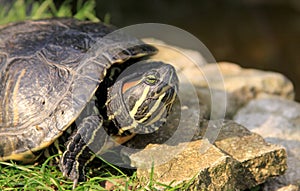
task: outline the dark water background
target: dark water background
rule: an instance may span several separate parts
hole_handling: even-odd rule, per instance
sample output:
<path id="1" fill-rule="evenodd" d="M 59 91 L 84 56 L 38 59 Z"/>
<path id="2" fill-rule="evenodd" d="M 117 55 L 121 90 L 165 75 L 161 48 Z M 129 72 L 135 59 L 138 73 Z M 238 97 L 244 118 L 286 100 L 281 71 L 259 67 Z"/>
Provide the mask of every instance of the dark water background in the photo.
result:
<path id="1" fill-rule="evenodd" d="M 257 69 L 276 71 L 282 73 L 290 79 L 294 83 L 296 91 L 296 99 L 300 102 L 300 0 L 206 0 L 208 1 L 194 0 L 187 1 L 181 0 L 151 0 L 146 1 L 122 0 L 115 0 L 105 1 L 101 0 L 97 2 L 97 16 L 103 19 L 108 12 L 111 18 L 111 23 L 120 27 L 140 23 L 152 22 L 168 24 L 176 26 L 189 32 L 194 35 L 205 44 L 214 56 L 217 61 L 231 61 L 239 64 L 244 67 L 259 68 Z"/>
<path id="2" fill-rule="evenodd" d="M 107 14 L 110 18 L 110 23 L 120 27 L 141 23 L 162 23 L 175 26 L 187 31 L 195 36 L 205 44 L 211 52 L 217 61 L 229 61 L 237 63 L 244 67 L 248 67 L 279 72 L 285 75 L 293 82 L 296 92 L 296 100 L 300 101 L 300 0 L 185 0 L 96 0 L 96 12 L 98 17 L 103 20 Z M 2 3 L 11 3 L 14 1 L 4 0 L 0 0 Z M 71 1 L 75 10 L 77 0 Z M 61 4 L 64 1 L 54 0 L 57 5 Z"/>

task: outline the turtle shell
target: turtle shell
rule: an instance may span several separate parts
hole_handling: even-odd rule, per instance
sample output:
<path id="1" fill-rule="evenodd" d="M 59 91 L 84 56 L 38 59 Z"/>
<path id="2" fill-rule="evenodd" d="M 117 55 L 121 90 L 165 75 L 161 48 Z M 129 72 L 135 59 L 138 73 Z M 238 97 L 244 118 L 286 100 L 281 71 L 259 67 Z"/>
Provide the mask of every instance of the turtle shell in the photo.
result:
<path id="1" fill-rule="evenodd" d="M 27 21 L 11 24 L 0 28 L 0 160 L 17 160 L 27 162 L 35 160 L 34 153 L 48 146 L 66 130 L 80 114 L 94 94 L 111 66 L 116 63 L 122 63 L 130 58 L 154 54 L 156 52 L 155 48 L 131 37 L 117 33 L 111 33 L 116 29 L 108 25 L 72 19 L 52 19 L 48 20 Z"/>

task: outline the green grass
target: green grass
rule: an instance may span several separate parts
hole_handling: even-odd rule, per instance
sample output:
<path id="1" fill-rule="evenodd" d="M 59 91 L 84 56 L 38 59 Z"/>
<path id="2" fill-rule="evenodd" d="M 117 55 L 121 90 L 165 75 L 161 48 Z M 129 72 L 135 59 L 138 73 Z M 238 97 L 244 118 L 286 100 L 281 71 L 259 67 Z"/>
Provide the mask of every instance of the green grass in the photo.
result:
<path id="1" fill-rule="evenodd" d="M 63 177 L 57 166 L 51 166 L 46 162 L 42 164 L 30 165 L 18 165 L 13 162 L 0 162 L 0 190 L 72 190 L 72 182 Z M 133 186 L 134 176 L 130 179 L 124 174 L 116 175 L 112 175 L 108 170 L 97 171 L 97 173 L 101 172 L 101 175 L 90 178 L 88 178 L 88 181 L 78 184 L 75 190 L 105 190 L 102 186 L 106 180 L 107 181 L 112 182 L 118 190 L 126 190 L 126 187 Z M 93 173 L 91 171 L 87 174 L 91 175 Z"/>
<path id="2" fill-rule="evenodd" d="M 13 190 L 29 190 L 27 191 L 36 190 L 57 190 L 61 191 L 66 190 L 72 190 L 73 182 L 63 177 L 63 176 L 58 167 L 49 164 L 50 158 L 41 164 L 23 165 L 19 165 L 11 161 L 9 162 L 0 162 L 0 190 L 6 191 Z M 139 182 L 134 171 L 132 175 L 127 174 L 120 169 L 110 164 L 103 161 L 104 166 L 92 168 L 87 172 L 87 181 L 78 184 L 75 190 L 81 191 L 82 190 L 105 190 L 105 183 L 109 182 L 113 187 L 114 190 L 156 190 L 155 186 L 159 186 L 165 190 L 173 191 L 184 187 L 180 186 L 174 187 L 155 182 L 151 177 L 149 181 Z M 153 168 L 150 176 L 153 177 Z"/>
<path id="3" fill-rule="evenodd" d="M 96 3 L 95 0 L 78 0 L 76 6 L 74 13 L 72 13 L 72 0 L 67 0 L 63 1 L 61 5 L 58 8 L 52 0 L 43 0 L 38 1 L 30 0 L 16 0 L 12 6 L 6 6 L 0 5 L 0 24 L 7 24 L 5 23 L 20 21 L 28 19 L 40 19 L 56 17 L 73 17 L 82 20 L 101 21 L 95 15 L 95 7 Z"/>

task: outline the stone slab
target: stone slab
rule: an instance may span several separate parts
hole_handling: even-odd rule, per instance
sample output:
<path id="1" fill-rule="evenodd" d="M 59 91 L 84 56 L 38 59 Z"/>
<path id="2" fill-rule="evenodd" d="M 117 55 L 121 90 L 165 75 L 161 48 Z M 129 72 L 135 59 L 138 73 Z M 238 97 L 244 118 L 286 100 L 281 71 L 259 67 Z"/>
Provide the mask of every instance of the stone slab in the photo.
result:
<path id="1" fill-rule="evenodd" d="M 232 157 L 241 163 L 244 169 L 244 182 L 247 182 L 247 187 L 253 187 L 266 181 L 269 177 L 276 176 L 284 174 L 284 173 L 287 168 L 287 157 L 286 153 L 285 148 L 281 146 L 268 143 L 259 135 L 255 133 L 252 133 L 244 127 L 232 121 L 227 121 L 224 125 L 220 132 L 215 144 L 218 148 Z"/>
<path id="2" fill-rule="evenodd" d="M 148 179 L 153 178 L 157 182 L 173 186 L 188 183 L 188 190 L 241 190 L 253 187 L 266 181 L 269 177 L 276 176 L 283 174 L 286 168 L 286 153 L 283 147 L 266 143 L 263 138 L 232 121 L 226 121 L 219 133 L 215 144 L 210 144 L 206 138 L 200 140 L 197 135 L 189 142 L 182 142 L 177 145 L 159 144 L 148 144 L 144 149 L 139 152 L 125 154 L 130 158 L 132 166 L 138 166 L 137 170 L 137 174 L 140 179 Z M 154 167 L 153 176 L 151 175 L 152 167 Z M 205 133 L 205 126 L 204 129 L 201 133 Z"/>
<path id="3" fill-rule="evenodd" d="M 234 118 L 237 121 L 245 126 L 253 132 L 255 132 L 259 134 L 267 141 L 274 144 L 280 144 L 287 150 L 287 160 L 288 168 L 285 175 L 269 180 L 264 186 L 264 190 L 279 190 L 288 187 L 297 187 L 300 191 L 300 104 L 296 102 L 283 99 L 267 98 L 265 99 L 261 99 L 253 100 L 244 107 L 238 111 Z"/>

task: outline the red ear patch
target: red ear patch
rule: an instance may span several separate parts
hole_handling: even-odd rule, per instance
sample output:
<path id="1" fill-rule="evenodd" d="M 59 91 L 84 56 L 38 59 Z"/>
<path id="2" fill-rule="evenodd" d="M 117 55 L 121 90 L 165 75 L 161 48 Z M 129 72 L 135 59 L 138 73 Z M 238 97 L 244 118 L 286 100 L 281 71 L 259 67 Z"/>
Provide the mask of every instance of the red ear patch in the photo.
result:
<path id="1" fill-rule="evenodd" d="M 122 88 L 122 93 L 124 93 L 130 88 L 134 86 L 139 83 L 139 80 L 135 81 L 132 81 L 124 83 L 123 87 Z"/>

